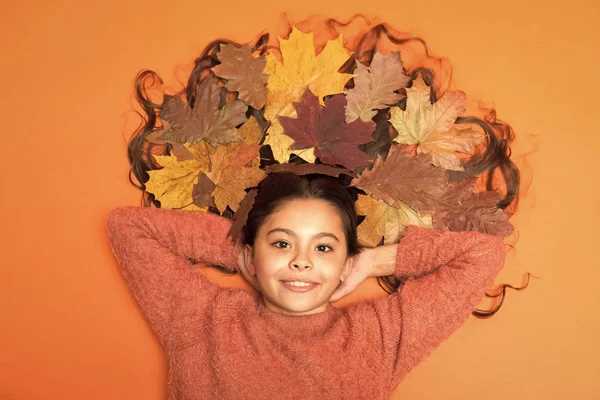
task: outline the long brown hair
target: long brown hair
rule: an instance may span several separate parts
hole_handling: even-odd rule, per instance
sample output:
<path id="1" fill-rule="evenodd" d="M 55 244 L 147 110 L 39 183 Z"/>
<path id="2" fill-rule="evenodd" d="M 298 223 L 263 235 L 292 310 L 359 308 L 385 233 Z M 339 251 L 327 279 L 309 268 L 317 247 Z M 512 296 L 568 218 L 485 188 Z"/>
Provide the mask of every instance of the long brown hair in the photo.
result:
<path id="1" fill-rule="evenodd" d="M 452 74 L 448 59 L 434 57 L 423 39 L 395 31 L 384 22 L 371 27 L 364 15 L 355 15 L 347 23 L 331 19 L 320 22 L 319 29 L 323 32 L 322 41 L 344 34 L 352 55 L 338 71 L 344 73 L 352 73 L 357 61 L 369 66 L 376 51 L 384 48 L 413 54 L 404 61 L 405 74 L 414 79 L 421 76 L 431 88 L 431 101 L 434 102 L 448 90 Z M 511 127 L 506 123 L 497 119 L 494 109 L 486 111 L 482 116 L 457 117 L 456 124 L 475 124 L 486 132 L 486 141 L 464 165 L 464 171 L 449 171 L 449 181 L 457 181 L 478 176 L 485 176 L 485 189 L 503 191 L 503 197 L 496 206 L 513 214 L 518 204 L 521 177 L 519 170 L 510 158 L 510 144 L 515 136 Z M 152 193 L 146 192 L 145 184 L 149 178 L 147 171 L 161 168 L 151 155 L 170 155 L 171 144 L 160 145 L 148 141 L 147 137 L 157 129 L 157 115 L 163 104 L 151 102 L 147 89 L 162 81 L 158 74 L 150 70 L 141 70 L 135 80 L 136 100 L 142 108 L 142 123 L 133 134 L 128 144 L 128 157 L 130 165 L 129 181 L 142 191 L 143 206 L 161 206 Z M 261 184 L 265 186 L 291 187 L 290 196 L 317 196 L 317 187 L 324 188 L 323 197 L 331 199 L 335 197 L 332 193 L 341 193 L 341 186 L 349 184 L 341 174 L 340 186 L 334 189 L 334 179 L 289 176 L 284 184 L 276 174 L 269 174 Z M 223 44 L 242 45 L 231 40 L 217 39 L 207 45 L 196 60 L 185 87 L 176 95 L 184 95 L 190 107 L 194 106 L 196 84 L 208 75 L 214 75 L 210 69 L 220 63 L 216 55 Z M 245 240 L 252 240 L 256 227 L 280 200 L 257 196 L 255 208 L 250 213 L 249 224 L 244 233 Z M 348 243 L 356 239 L 356 225 L 362 221 L 359 215 L 352 224 L 349 218 L 355 218 L 348 208 L 347 199 L 335 204 L 341 216 L 346 216 Z M 269 51 L 278 52 L 277 46 L 269 46 L 270 33 L 265 33 L 249 44 L 254 55 L 264 55 Z M 491 310 L 474 310 L 473 315 L 479 318 L 488 318 L 496 313 L 503 303 L 506 288 L 521 290 L 527 287 L 528 281 L 522 288 L 504 284 L 498 294 L 486 296 L 494 298 L 500 297 L 499 305 Z M 394 135 L 394 130 L 389 121 L 389 109 L 379 110 L 374 120 L 378 130 Z M 396 292 L 403 282 L 394 276 L 378 277 L 379 285 L 389 293 Z M 269 123 L 264 116 L 263 111 L 249 106 L 247 116 L 254 116 L 263 130 L 267 129 Z M 276 163 L 267 145 L 261 148 L 261 166 Z M 376 152 L 385 158 L 391 146 L 391 140 L 385 145 L 377 148 Z M 356 193 L 364 193 L 359 189 L 346 187 L 344 191 L 356 201 Z M 357 34 L 349 33 L 360 21 L 367 21 Z M 315 23 L 310 19 L 293 25 L 300 27 Z M 223 88 L 223 98 L 236 96 Z M 232 217 L 233 213 L 228 207 L 221 215 Z M 406 106 L 406 97 L 397 105 L 403 110 Z M 209 207 L 209 212 L 220 213 L 215 207 Z M 231 273 L 220 266 L 212 266 L 226 273 Z M 351 88 L 354 84 L 351 78 L 345 88 Z M 293 155 L 295 162 L 303 162 L 300 157 Z M 286 30 L 291 33 L 291 23 Z M 315 45 L 319 47 L 318 37 Z M 282 194 L 282 199 L 288 195 Z"/>

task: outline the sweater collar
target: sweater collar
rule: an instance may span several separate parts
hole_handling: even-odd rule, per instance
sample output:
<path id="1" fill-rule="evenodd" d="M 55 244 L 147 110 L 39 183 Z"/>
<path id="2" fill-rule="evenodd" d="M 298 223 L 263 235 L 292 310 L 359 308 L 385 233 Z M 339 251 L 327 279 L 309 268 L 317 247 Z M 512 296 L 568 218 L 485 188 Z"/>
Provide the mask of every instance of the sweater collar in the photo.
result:
<path id="1" fill-rule="evenodd" d="M 298 316 L 291 316 L 275 312 L 270 310 L 265 306 L 263 297 L 258 295 L 257 304 L 257 313 L 262 319 L 270 325 L 278 328 L 292 335 L 300 335 L 305 336 L 313 334 L 318 335 L 323 333 L 329 329 L 337 318 L 341 315 L 341 311 L 329 303 L 326 310 L 322 312 L 314 314 Z"/>

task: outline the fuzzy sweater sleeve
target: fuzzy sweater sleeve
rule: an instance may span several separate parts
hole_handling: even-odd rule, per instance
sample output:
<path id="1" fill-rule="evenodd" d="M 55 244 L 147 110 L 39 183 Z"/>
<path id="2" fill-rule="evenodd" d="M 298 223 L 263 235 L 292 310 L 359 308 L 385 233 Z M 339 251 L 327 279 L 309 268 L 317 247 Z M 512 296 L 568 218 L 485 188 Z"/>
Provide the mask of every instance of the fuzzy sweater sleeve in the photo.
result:
<path id="1" fill-rule="evenodd" d="M 226 237 L 231 221 L 218 215 L 200 211 L 188 211 L 129 206 L 117 208 L 111 211 L 107 220 L 107 229 L 112 250 L 135 298 L 159 341 L 165 345 L 179 321 L 186 320 L 186 313 L 202 312 L 219 289 L 193 267 L 192 260 L 202 264 L 219 265 L 232 270 L 236 270 L 238 249 Z"/>
<path id="2" fill-rule="evenodd" d="M 382 361 L 393 389 L 407 373 L 458 329 L 476 307 L 502 268 L 505 260 L 504 244 L 501 238 L 477 232 L 452 232 L 409 226 L 398 245 L 396 256 L 395 275 L 405 281 L 396 293 L 370 303 L 371 310 L 381 329 L 378 348 L 382 350 Z"/>

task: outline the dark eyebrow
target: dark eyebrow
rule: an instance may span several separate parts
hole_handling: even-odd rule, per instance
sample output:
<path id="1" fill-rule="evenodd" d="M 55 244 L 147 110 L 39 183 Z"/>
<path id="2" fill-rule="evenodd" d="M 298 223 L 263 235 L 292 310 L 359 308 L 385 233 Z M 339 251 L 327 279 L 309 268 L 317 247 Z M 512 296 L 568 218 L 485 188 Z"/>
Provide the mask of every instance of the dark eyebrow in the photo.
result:
<path id="1" fill-rule="evenodd" d="M 313 239 L 317 238 L 316 239 L 324 237 L 330 237 L 334 239 L 339 242 L 340 241 L 337 237 L 337 236 L 332 233 L 328 232 L 321 232 L 313 236 Z M 274 228 L 267 233 L 267 236 L 271 234 L 271 233 L 278 232 L 278 231 L 283 232 L 291 236 L 296 236 L 294 232 L 291 230 L 283 228 Z"/>

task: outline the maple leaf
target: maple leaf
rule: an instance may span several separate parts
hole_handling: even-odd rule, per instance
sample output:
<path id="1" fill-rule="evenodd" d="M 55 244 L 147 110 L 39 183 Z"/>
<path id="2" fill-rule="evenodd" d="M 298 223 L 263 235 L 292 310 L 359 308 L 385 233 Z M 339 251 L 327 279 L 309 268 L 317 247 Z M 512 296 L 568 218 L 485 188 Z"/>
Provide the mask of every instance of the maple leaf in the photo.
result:
<path id="1" fill-rule="evenodd" d="M 286 163 L 290 160 L 294 159 L 294 157 L 290 158 L 292 153 L 293 153 L 300 157 L 304 160 L 308 162 L 314 163 L 316 158 L 313 148 L 293 150 L 290 150 L 290 146 L 294 143 L 295 140 L 284 134 L 284 130 L 278 119 L 272 121 L 272 123 L 268 130 L 268 134 L 262 144 L 270 146 L 275 160 L 281 163 Z M 289 115 L 294 117 L 298 115 L 294 112 Z"/>
<path id="2" fill-rule="evenodd" d="M 158 137 L 162 140 L 184 143 L 195 144 L 203 140 L 215 147 L 220 143 L 225 144 L 242 140 L 234 127 L 246 121 L 246 115 L 247 106 L 243 101 L 238 100 L 225 104 L 222 109 L 218 109 L 221 88 L 217 87 L 217 79 L 212 76 L 206 76 L 196 87 L 196 96 L 193 110 L 178 97 L 166 95 L 160 114 L 160 118 L 166 121 L 171 125 Z"/>
<path id="3" fill-rule="evenodd" d="M 411 78 L 402 73 L 403 66 L 399 52 L 395 52 L 384 55 L 377 51 L 374 56 L 369 67 L 365 66 L 356 60 L 357 67 L 353 73 L 357 75 L 354 79 L 354 88 L 347 90 L 346 122 L 351 122 L 359 118 L 365 121 L 370 121 L 376 113 L 375 109 L 383 109 L 397 103 L 404 98 L 404 94 L 396 93 L 396 91 L 405 87 Z"/>
<path id="4" fill-rule="evenodd" d="M 342 173 L 352 176 L 358 176 L 355 172 L 346 169 L 324 164 L 307 163 L 303 164 L 283 163 L 285 164 L 273 164 L 265 167 L 265 171 L 268 173 L 291 172 L 297 175 L 316 174 L 320 174 L 337 177 Z"/>
<path id="5" fill-rule="evenodd" d="M 227 235 L 232 237 L 232 242 L 236 243 L 241 234 L 244 225 L 246 224 L 249 213 L 253 205 L 259 189 L 253 188 L 247 193 L 240 203 L 238 210 L 235 213 L 233 217 L 233 222 Z"/>
<path id="6" fill-rule="evenodd" d="M 300 149 L 314 147 L 314 153 L 323 163 L 332 164 L 339 164 L 351 169 L 368 164 L 372 161 L 367 154 L 358 150 L 357 145 L 371 141 L 371 134 L 375 127 L 375 123 L 371 121 L 367 122 L 360 120 L 347 124 L 345 120 L 344 109 L 347 101 L 343 94 L 336 95 L 325 100 L 325 107 L 321 108 L 317 97 L 307 88 L 300 103 L 294 104 L 299 118 L 281 117 L 279 119 L 286 132 L 294 141 L 290 149 Z"/>
<path id="7" fill-rule="evenodd" d="M 508 222 L 509 215 L 496 205 L 502 198 L 501 194 L 495 191 L 488 191 L 473 193 L 473 189 L 477 178 L 470 178 L 453 185 L 448 185 L 445 191 L 435 199 L 436 203 L 436 208 L 433 218 L 434 227 L 438 229 L 448 229 L 452 231 L 477 231 L 502 237 L 506 237 L 514 231 L 514 227 Z"/>
<path id="8" fill-rule="evenodd" d="M 255 117 L 251 116 L 241 127 L 237 129 L 237 133 L 239 134 L 245 144 L 259 144 L 264 134 L 264 133 Z"/>
<path id="9" fill-rule="evenodd" d="M 226 88 L 231 91 L 238 91 L 240 99 L 244 101 L 249 105 L 257 109 L 262 109 L 266 102 L 266 82 L 269 75 L 262 73 L 266 65 L 266 59 L 263 57 L 253 58 L 251 47 L 247 44 L 238 47 L 232 44 L 221 45 L 221 49 L 217 54 L 220 64 L 211 69 L 218 76 L 227 79 Z"/>
<path id="10" fill-rule="evenodd" d="M 317 56 L 314 46 L 313 33 L 304 33 L 293 27 L 288 40 L 279 39 L 282 63 L 272 54 L 266 55 L 267 63 L 264 72 L 270 75 L 267 84 L 267 100 L 264 112 L 265 118 L 272 122 L 265 143 L 270 145 L 275 159 L 282 163 L 287 162 L 291 153 L 301 154 L 288 150 L 293 141 L 285 135 L 277 117 L 282 116 L 296 117 L 293 103 L 299 101 L 307 88 L 319 97 L 319 101 L 323 104 L 323 97 L 327 95 L 342 93 L 346 82 L 355 75 L 337 72 L 350 56 L 350 52 L 344 48 L 341 34 L 337 39 L 328 41 L 323 50 Z M 314 153 L 311 158 L 310 151 L 303 151 L 301 157 L 308 162 L 314 162 Z"/>
<path id="11" fill-rule="evenodd" d="M 378 112 L 373 119 L 373 122 L 377 125 L 374 131 L 371 135 L 374 140 L 365 144 L 358 145 L 358 149 L 368 154 L 373 160 L 379 155 L 385 160 L 392 145 L 393 139 L 396 135 L 396 131 L 391 125 L 389 121 L 389 113 L 384 110 Z"/>
<path id="12" fill-rule="evenodd" d="M 357 214 L 367 216 L 357 227 L 358 238 L 361 245 L 374 247 L 379 245 L 383 236 L 384 244 L 398 243 L 406 226 L 413 225 L 432 228 L 432 217 L 428 215 L 422 217 L 415 211 L 403 203 L 398 201 L 392 207 L 383 201 L 373 199 L 372 197 L 359 194 L 356 203 L 356 208 Z"/>
<path id="13" fill-rule="evenodd" d="M 192 193 L 193 200 L 194 204 L 200 207 L 216 207 L 212 195 L 215 185 L 207 176 L 204 172 L 200 171 L 197 181 L 193 186 Z"/>
<path id="14" fill-rule="evenodd" d="M 260 145 L 249 145 L 241 143 L 233 148 L 226 146 L 218 146 L 214 154 L 210 156 L 211 162 L 211 170 L 205 174 L 216 185 L 212 193 L 217 207 L 222 213 L 228 205 L 234 212 L 238 209 L 240 202 L 246 194 L 245 188 L 256 186 L 267 174 L 255 164 L 252 163 L 253 159 L 259 156 L 259 151 Z M 251 164 L 251 167 L 246 167 L 247 164 Z"/>
<path id="15" fill-rule="evenodd" d="M 482 142 L 485 136 L 483 133 L 470 129 L 457 130 L 454 126 L 457 116 L 464 111 L 466 96 L 463 91 L 449 91 L 432 105 L 430 99 L 430 89 L 420 77 L 413 82 L 413 88 L 407 88 L 407 98 L 405 111 L 397 107 L 392 107 L 390 121 L 399 134 L 394 140 L 399 143 L 417 145 L 417 153 L 431 153 L 433 164 L 448 170 L 462 171 L 463 167 L 455 152 L 468 152 L 471 147 Z"/>
<path id="16" fill-rule="evenodd" d="M 434 205 L 432 198 L 440 194 L 447 184 L 447 178 L 445 172 L 431 164 L 431 157 L 427 154 L 419 154 L 412 158 L 407 154 L 405 146 L 392 146 L 385 161 L 379 155 L 370 171 L 366 169 L 356 178 L 351 181 L 350 186 L 358 187 L 371 195 L 376 199 L 384 200 L 388 205 L 394 205 L 397 201 L 401 201 L 417 211 L 424 212 L 432 209 Z"/>
<path id="17" fill-rule="evenodd" d="M 152 170 L 148 171 L 149 179 L 145 185 L 145 190 L 150 193 L 154 193 L 155 198 L 161 202 L 161 208 L 165 208 L 189 210 L 203 210 L 207 207 L 199 207 L 194 204 L 193 193 L 193 186 L 197 182 L 198 176 L 201 171 L 207 171 L 209 166 L 209 156 L 207 147 L 203 142 L 195 145 L 182 145 L 193 155 L 193 159 L 180 161 L 174 156 L 163 156 L 153 155 L 157 162 L 163 169 Z"/>

